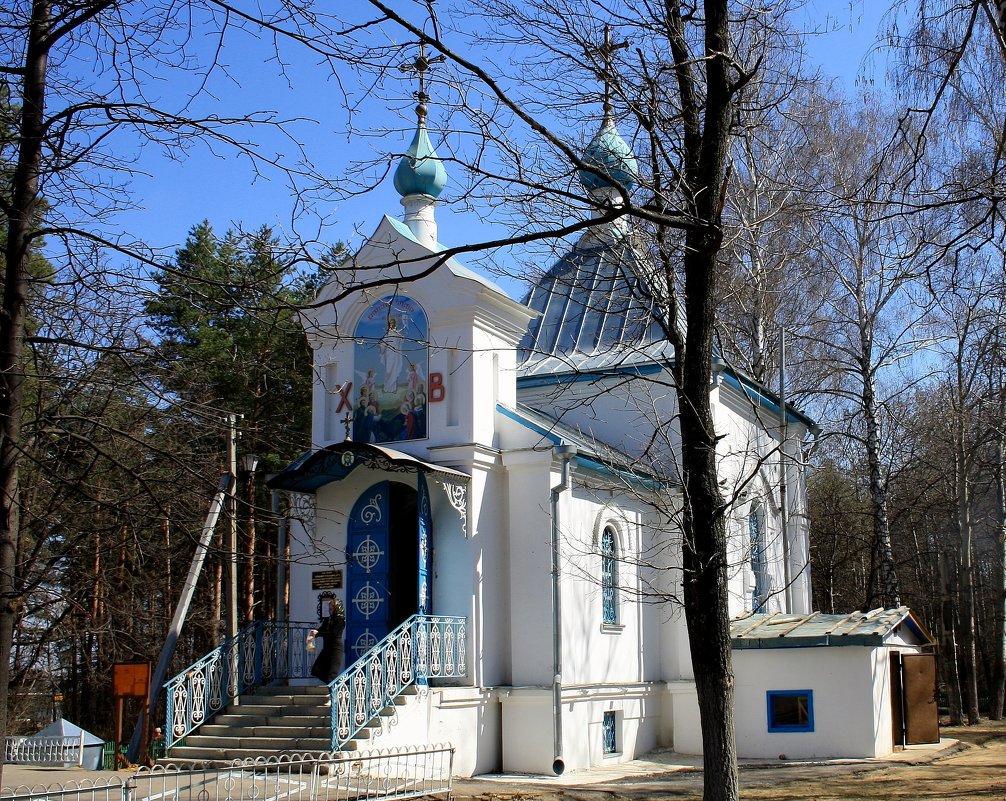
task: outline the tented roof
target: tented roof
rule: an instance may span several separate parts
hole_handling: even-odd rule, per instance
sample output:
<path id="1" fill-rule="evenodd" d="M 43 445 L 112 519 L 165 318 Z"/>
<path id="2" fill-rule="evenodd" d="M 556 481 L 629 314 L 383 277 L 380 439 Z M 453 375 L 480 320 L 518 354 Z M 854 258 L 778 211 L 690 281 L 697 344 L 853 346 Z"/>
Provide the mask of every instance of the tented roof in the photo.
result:
<path id="1" fill-rule="evenodd" d="M 653 277 L 647 275 L 646 260 L 636 249 L 631 235 L 603 236 L 592 232 L 586 235 L 547 272 L 534 283 L 523 303 L 541 315 L 531 325 L 520 346 L 521 373 L 525 375 L 551 372 L 600 370 L 641 363 L 668 362 L 673 359 L 673 350 L 660 323 L 662 293 Z"/>
<path id="2" fill-rule="evenodd" d="M 49 724 L 34 735 L 47 737 L 54 736 L 79 737 L 83 731 L 84 737 L 84 745 L 102 745 L 104 740 L 63 718 L 59 718 Z"/>

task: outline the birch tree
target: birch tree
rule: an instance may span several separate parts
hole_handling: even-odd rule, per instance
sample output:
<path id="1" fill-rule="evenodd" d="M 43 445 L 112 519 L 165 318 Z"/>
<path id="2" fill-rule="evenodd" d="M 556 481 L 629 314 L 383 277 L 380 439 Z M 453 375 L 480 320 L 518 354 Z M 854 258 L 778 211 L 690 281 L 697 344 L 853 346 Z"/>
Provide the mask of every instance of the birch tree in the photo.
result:
<path id="1" fill-rule="evenodd" d="M 835 280 L 834 291 L 821 307 L 821 321 L 828 333 L 828 342 L 821 342 L 824 361 L 841 380 L 836 387 L 824 390 L 840 398 L 847 413 L 841 431 L 862 447 L 868 471 L 868 484 L 873 516 L 873 567 L 864 603 L 869 605 L 878 600 L 887 607 L 900 606 L 900 593 L 888 513 L 888 486 L 891 463 L 889 406 L 916 379 L 912 357 L 931 340 L 926 322 L 926 304 L 919 280 L 925 276 L 929 258 L 926 220 L 897 215 L 896 211 L 907 200 L 900 192 L 901 173 L 908 165 L 905 152 L 893 156 L 886 146 L 896 128 L 894 120 L 869 103 L 851 112 L 837 110 L 831 121 L 830 136 L 823 141 L 825 172 L 818 177 L 822 202 L 814 233 L 818 241 L 810 257 Z"/>

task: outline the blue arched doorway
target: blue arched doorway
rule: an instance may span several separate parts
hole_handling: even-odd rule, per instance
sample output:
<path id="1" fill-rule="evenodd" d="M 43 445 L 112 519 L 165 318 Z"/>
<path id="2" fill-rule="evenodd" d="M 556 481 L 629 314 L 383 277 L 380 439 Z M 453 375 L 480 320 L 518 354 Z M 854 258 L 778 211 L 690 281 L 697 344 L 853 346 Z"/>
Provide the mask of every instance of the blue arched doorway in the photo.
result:
<path id="1" fill-rule="evenodd" d="M 383 481 L 371 486 L 358 497 L 350 515 L 347 532 L 347 610 L 346 649 L 347 665 L 355 661 L 411 615 L 429 611 L 430 502 L 424 476 L 420 472 L 416 488 L 397 481 Z"/>

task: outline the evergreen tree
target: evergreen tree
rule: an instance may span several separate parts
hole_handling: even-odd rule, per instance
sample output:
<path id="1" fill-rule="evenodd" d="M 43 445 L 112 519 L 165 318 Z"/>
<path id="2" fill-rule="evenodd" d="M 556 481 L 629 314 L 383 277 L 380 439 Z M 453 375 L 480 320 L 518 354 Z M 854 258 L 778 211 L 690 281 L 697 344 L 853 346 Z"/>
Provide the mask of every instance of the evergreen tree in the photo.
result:
<path id="1" fill-rule="evenodd" d="M 196 404 L 243 415 L 242 450 L 262 456 L 264 469 L 277 469 L 308 448 L 311 411 L 311 353 L 297 315 L 297 307 L 313 299 L 316 277 L 302 272 L 284 252 L 279 240 L 267 226 L 247 235 L 233 230 L 220 240 L 206 220 L 192 228 L 184 246 L 177 252 L 175 268 L 161 270 L 155 277 L 158 293 L 145 304 L 150 327 L 157 335 L 165 389 L 186 404 Z"/>
<path id="2" fill-rule="evenodd" d="M 156 275 L 157 293 L 146 305 L 150 328 L 157 334 L 161 379 L 166 395 L 177 401 L 171 413 L 172 437 L 183 431 L 201 476 L 215 480 L 224 470 L 225 436 L 220 427 L 207 425 L 208 415 L 230 413 L 241 415 L 239 451 L 260 456 L 259 475 L 278 470 L 308 449 L 310 442 L 312 373 L 310 350 L 296 309 L 313 299 L 318 275 L 302 270 L 267 226 L 248 234 L 233 229 L 219 239 L 206 220 L 192 229 L 185 244 L 177 253 L 175 266 Z M 274 543 L 255 521 L 265 517 L 255 509 L 269 508 L 263 486 L 247 477 L 240 495 L 244 506 L 237 511 L 241 529 L 240 561 L 241 619 L 248 622 L 273 615 Z M 223 565 L 219 559 L 212 563 L 210 582 L 214 585 L 211 617 L 221 618 Z M 334 259 L 337 263 L 342 247 L 334 248 Z"/>

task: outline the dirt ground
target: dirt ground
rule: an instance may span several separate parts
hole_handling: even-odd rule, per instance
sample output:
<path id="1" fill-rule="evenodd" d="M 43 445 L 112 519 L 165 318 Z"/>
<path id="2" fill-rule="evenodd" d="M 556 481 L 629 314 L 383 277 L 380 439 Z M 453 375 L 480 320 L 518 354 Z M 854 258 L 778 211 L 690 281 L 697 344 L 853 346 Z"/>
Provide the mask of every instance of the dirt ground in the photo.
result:
<path id="1" fill-rule="evenodd" d="M 938 801 L 956 799 L 1003 801 L 1006 797 L 1006 722 L 983 722 L 976 727 L 942 728 L 941 735 L 961 740 L 962 745 L 933 760 L 922 763 L 914 762 L 801 765 L 797 762 L 741 767 L 740 776 L 742 798 L 778 801 L 861 801 L 877 799 L 911 799 L 915 801 Z M 558 787 L 523 783 L 513 786 L 469 780 L 456 782 L 454 797 L 460 801 L 607 801 L 611 799 L 676 799 L 700 801 L 702 778 L 699 770 L 678 770 L 670 772 L 577 787 Z"/>

